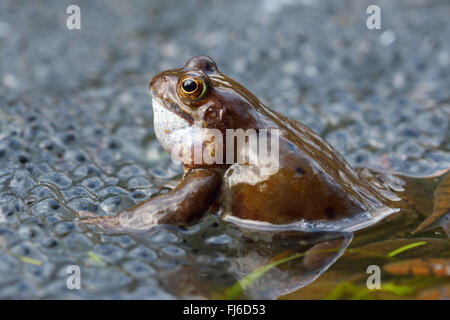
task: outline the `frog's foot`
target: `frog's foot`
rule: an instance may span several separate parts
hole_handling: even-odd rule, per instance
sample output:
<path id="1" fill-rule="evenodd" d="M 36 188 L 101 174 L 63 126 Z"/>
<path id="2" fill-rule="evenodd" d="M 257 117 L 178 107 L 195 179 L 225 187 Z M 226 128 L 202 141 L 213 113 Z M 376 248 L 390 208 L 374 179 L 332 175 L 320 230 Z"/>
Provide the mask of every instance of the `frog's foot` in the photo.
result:
<path id="1" fill-rule="evenodd" d="M 93 224 L 110 231 L 144 231 L 149 229 L 158 224 L 186 225 L 194 222 L 201 218 L 207 210 L 215 198 L 220 188 L 221 178 L 217 172 L 204 169 L 193 169 L 187 174 L 176 188 L 171 191 L 149 199 L 127 210 L 112 216 L 98 216 L 88 212 L 83 211 L 79 211 L 80 223 Z"/>

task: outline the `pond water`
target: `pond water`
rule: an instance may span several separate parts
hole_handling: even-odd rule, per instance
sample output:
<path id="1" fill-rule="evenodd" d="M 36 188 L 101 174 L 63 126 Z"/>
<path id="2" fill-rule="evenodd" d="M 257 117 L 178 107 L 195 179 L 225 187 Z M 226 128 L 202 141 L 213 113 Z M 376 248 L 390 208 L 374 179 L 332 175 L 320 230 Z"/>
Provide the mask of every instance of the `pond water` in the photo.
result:
<path id="1" fill-rule="evenodd" d="M 74 1 L 50 1 L 44 6 L 33 3 L 19 5 L 15 0 L 0 3 L 0 205 L 0 298 L 71 298 L 168 299 L 189 297 L 204 298 L 274 298 L 305 299 L 446 297 L 450 277 L 438 277 L 432 272 L 419 276 L 389 269 L 388 264 L 415 259 L 439 258 L 448 264 L 450 257 L 450 241 L 442 228 L 411 235 L 412 231 L 429 213 L 438 179 L 426 179 L 450 167 L 450 98 L 449 3 L 445 1 L 382 1 L 382 30 L 369 30 L 365 26 L 367 2 L 346 0 L 345 6 L 334 1 L 282 1 L 275 5 L 269 1 L 186 2 L 185 8 L 175 1 L 133 1 L 133 7 L 118 0 L 80 3 L 82 30 L 67 30 L 65 8 Z M 154 138 L 148 82 L 158 71 L 183 65 L 187 58 L 197 54 L 206 54 L 214 58 L 222 71 L 242 83 L 270 107 L 311 127 L 338 149 L 352 165 L 392 171 L 410 177 L 412 206 L 388 221 L 355 234 L 281 235 L 240 229 L 218 219 L 212 212 L 195 225 L 185 228 L 158 226 L 143 234 L 107 234 L 97 228 L 77 223 L 75 210 L 85 210 L 101 214 L 113 214 L 172 188 L 182 173 L 181 168 L 173 164 Z M 382 290 L 367 292 L 366 281 L 370 264 L 382 268 Z M 81 290 L 67 290 L 67 270 L 71 264 L 81 268 Z M 413 247 L 396 255 L 395 250 L 408 245 Z M 322 255 L 306 255 L 317 247 Z"/>

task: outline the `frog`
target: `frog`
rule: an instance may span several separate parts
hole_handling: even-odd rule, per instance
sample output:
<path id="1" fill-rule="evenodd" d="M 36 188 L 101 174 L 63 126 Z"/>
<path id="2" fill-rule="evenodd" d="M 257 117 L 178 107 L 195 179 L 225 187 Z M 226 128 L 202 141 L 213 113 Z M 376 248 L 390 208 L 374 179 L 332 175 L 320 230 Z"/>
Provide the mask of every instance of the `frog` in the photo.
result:
<path id="1" fill-rule="evenodd" d="M 375 174 L 365 169 L 353 168 L 336 149 L 317 133 L 299 121 L 289 118 L 266 106 L 244 86 L 221 72 L 213 59 L 207 56 L 194 56 L 187 60 L 183 67 L 164 71 L 154 76 L 149 83 L 149 89 L 152 99 L 155 135 L 161 146 L 183 165 L 184 173 L 178 185 L 170 191 L 148 199 L 130 208 L 110 216 L 99 216 L 86 212 L 78 212 L 84 223 L 97 225 L 105 229 L 122 232 L 147 230 L 158 224 L 185 226 L 197 223 L 207 212 L 213 212 L 226 221 L 244 228 L 251 229 L 290 232 L 353 232 L 373 225 L 400 210 L 402 197 L 397 196 L 403 182 L 394 175 Z M 238 159 L 248 146 L 250 138 L 244 136 L 244 143 L 233 143 L 236 137 L 227 133 L 240 131 L 266 134 L 267 140 L 276 142 L 271 150 L 276 152 L 276 165 L 267 170 L 267 163 Z M 210 135 L 192 137 L 200 130 L 214 131 L 213 139 Z M 202 154 L 210 157 L 195 157 L 194 149 L 199 146 Z"/>

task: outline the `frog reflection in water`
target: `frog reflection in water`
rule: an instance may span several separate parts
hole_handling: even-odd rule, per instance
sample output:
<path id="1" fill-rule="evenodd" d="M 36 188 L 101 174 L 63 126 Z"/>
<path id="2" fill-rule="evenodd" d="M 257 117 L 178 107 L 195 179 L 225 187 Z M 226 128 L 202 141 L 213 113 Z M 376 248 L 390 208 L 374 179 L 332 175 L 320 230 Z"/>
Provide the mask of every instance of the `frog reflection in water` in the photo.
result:
<path id="1" fill-rule="evenodd" d="M 278 129 L 279 170 L 265 175 L 256 164 L 227 163 L 193 163 L 192 157 L 183 157 L 184 173 L 182 181 L 172 191 L 152 198 L 114 216 L 100 217 L 81 212 L 80 216 L 88 218 L 83 222 L 97 224 L 107 229 L 121 231 L 146 230 L 157 224 L 187 225 L 196 222 L 211 208 L 218 208 L 224 219 L 236 224 L 255 229 L 292 230 L 311 232 L 322 231 L 354 231 L 370 225 L 397 211 L 395 203 L 400 200 L 392 190 L 392 181 L 384 186 L 373 182 L 375 176 L 363 170 L 357 171 L 350 167 L 341 155 L 322 138 L 300 122 L 290 119 L 266 107 L 250 92 L 240 84 L 220 72 L 212 59 L 205 56 L 196 56 L 189 59 L 183 68 L 165 71 L 155 76 L 149 84 L 153 100 L 155 134 L 162 146 L 170 153 L 181 143 L 191 147 L 192 139 L 188 139 L 190 131 L 200 127 L 219 130 L 223 135 L 223 145 L 227 144 L 226 129 L 253 129 L 257 131 L 264 129 Z M 214 156 L 219 151 L 208 141 L 202 141 L 203 148 Z"/>

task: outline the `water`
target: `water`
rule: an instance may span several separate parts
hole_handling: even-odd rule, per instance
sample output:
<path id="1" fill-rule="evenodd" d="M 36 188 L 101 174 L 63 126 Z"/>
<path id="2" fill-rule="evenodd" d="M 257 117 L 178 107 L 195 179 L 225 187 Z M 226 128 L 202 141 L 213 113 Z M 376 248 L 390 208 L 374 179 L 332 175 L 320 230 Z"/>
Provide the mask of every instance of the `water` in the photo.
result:
<path id="1" fill-rule="evenodd" d="M 76 210 L 85 210 L 104 215 L 115 213 L 171 188 L 180 177 L 181 169 L 173 164 L 154 138 L 151 103 L 147 87 L 151 77 L 161 70 L 181 66 L 193 54 L 207 54 L 214 58 L 222 71 L 244 84 L 267 105 L 306 124 L 328 139 L 353 165 L 389 169 L 409 176 L 430 176 L 450 165 L 449 46 L 449 5 L 446 1 L 382 2 L 382 30 L 368 30 L 365 26 L 367 2 L 350 0 L 343 5 L 330 0 L 318 2 L 287 2 L 275 7 L 264 1 L 230 1 L 212 4 L 201 1 L 191 1 L 184 7 L 173 1 L 134 1 L 132 7 L 120 1 L 81 2 L 82 30 L 72 31 L 65 29 L 66 9 L 71 1 L 55 1 L 42 5 L 5 1 L 0 4 L 0 278 L 0 298 L 134 298 L 219 297 L 241 277 L 276 257 L 303 252 L 324 238 L 304 239 L 247 232 L 208 215 L 197 225 L 184 229 L 160 225 L 144 235 L 109 235 L 74 221 Z M 288 297 L 301 298 L 326 297 L 343 279 L 358 278 L 355 285 L 363 286 L 368 263 L 385 264 L 387 260 L 356 255 L 350 251 L 339 258 L 329 270 L 313 281 L 332 260 L 325 261 L 306 272 L 301 258 L 274 269 L 274 283 L 263 277 L 257 287 L 246 292 L 247 297 L 279 295 L 273 287 L 288 288 L 294 282 L 313 283 Z M 372 246 L 387 251 L 424 239 L 434 247 L 424 245 L 401 257 L 448 257 L 448 237 L 431 231 L 412 238 L 409 233 L 421 217 L 413 214 L 410 219 L 401 219 L 355 235 L 350 248 Z M 79 265 L 82 273 L 82 290 L 67 290 L 65 268 L 70 265 Z M 344 248 L 349 235 L 336 235 Z M 383 298 L 398 297 L 391 293 L 381 293 Z M 398 281 L 393 276 L 385 281 Z"/>

